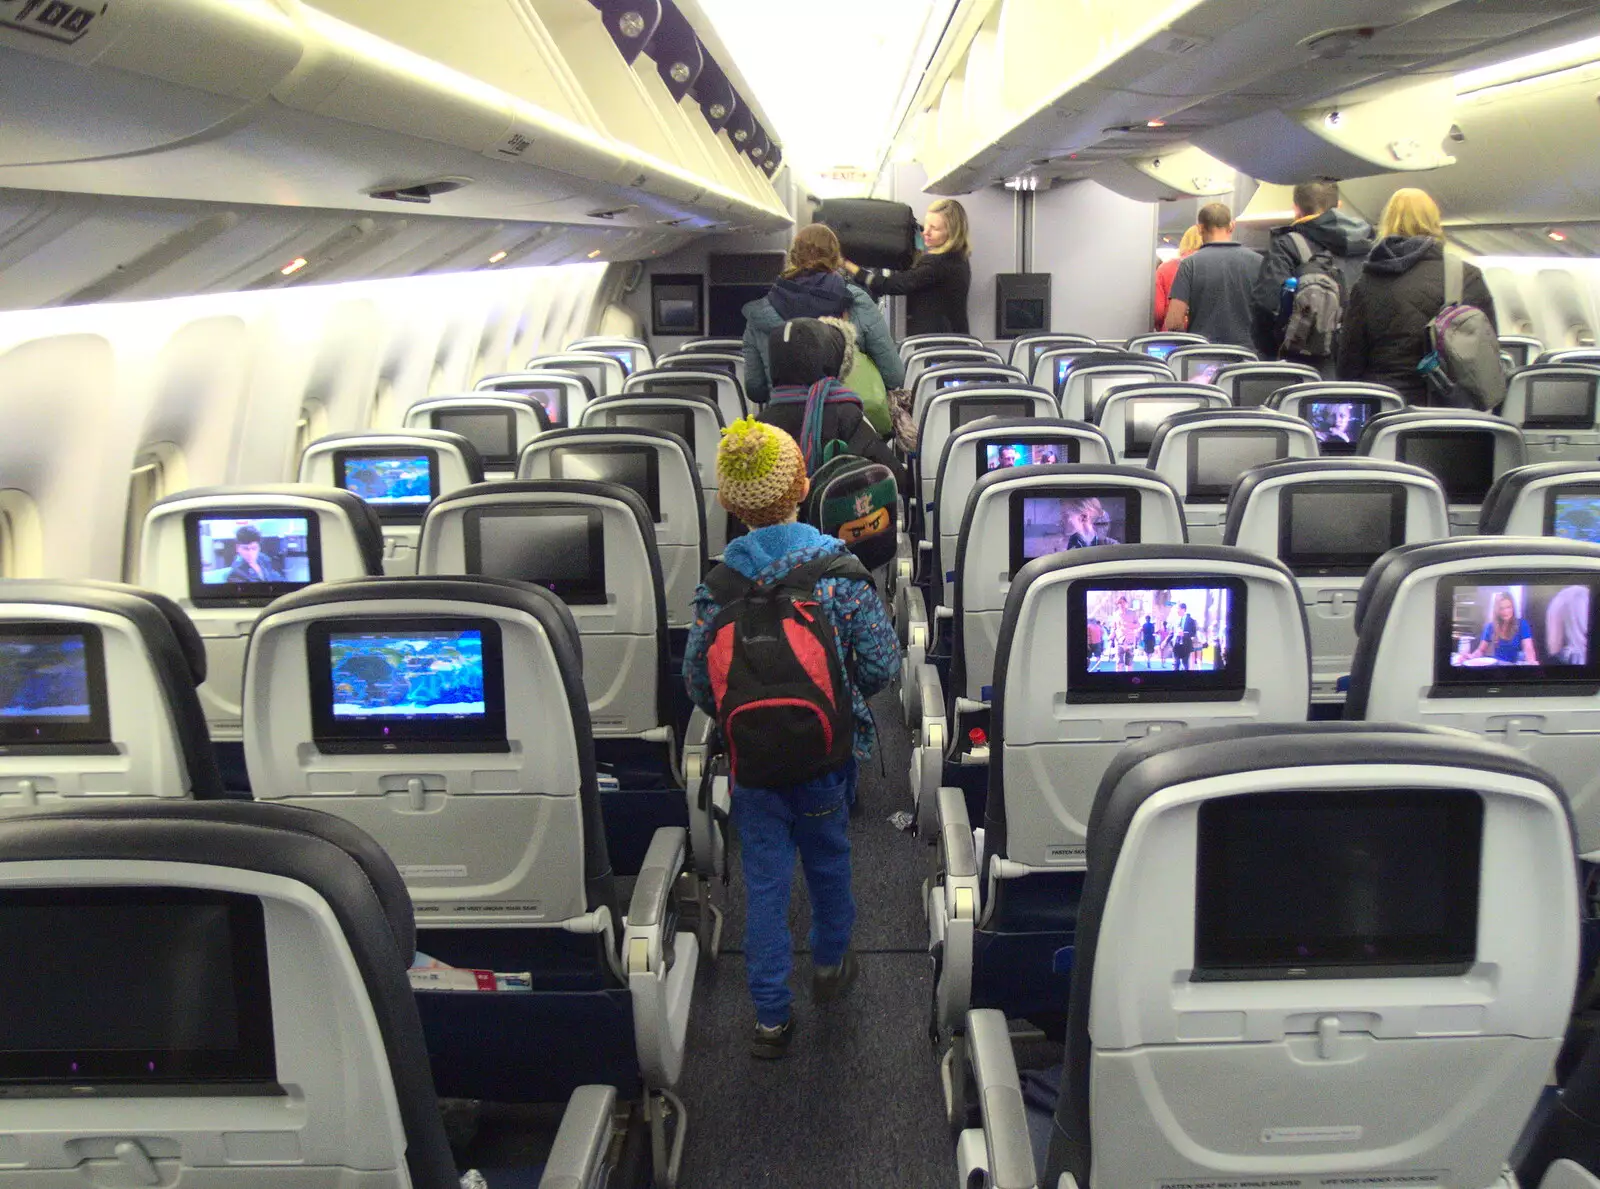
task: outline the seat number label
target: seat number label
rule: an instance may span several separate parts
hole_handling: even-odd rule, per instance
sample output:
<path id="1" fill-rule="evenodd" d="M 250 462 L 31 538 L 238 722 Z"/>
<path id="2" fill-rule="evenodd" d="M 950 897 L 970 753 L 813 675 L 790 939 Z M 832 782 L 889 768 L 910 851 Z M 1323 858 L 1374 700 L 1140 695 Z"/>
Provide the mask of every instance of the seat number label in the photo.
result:
<path id="1" fill-rule="evenodd" d="M 0 25 L 69 45 L 73 44 L 86 34 L 93 22 L 109 10 L 109 2 L 87 7 L 60 0 L 0 0 Z"/>

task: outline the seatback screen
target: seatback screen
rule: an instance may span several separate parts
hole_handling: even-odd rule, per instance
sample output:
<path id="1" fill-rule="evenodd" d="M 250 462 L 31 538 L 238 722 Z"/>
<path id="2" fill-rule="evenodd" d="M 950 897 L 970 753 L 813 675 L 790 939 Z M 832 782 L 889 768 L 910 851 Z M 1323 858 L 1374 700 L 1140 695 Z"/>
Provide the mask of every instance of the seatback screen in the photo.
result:
<path id="1" fill-rule="evenodd" d="M 1229 359 L 1208 359 L 1204 357 L 1193 357 L 1180 361 L 1181 373 L 1180 380 L 1197 383 L 1212 384 L 1220 370 L 1229 363 L 1236 361 Z"/>
<path id="2" fill-rule="evenodd" d="M 1456 504 L 1481 504 L 1494 481 L 1495 439 L 1490 431 L 1457 430 L 1449 431 L 1407 433 L 1399 439 L 1397 452 L 1398 460 L 1423 468 L 1436 476 L 1444 489 L 1448 503 Z"/>
<path id="3" fill-rule="evenodd" d="M 1233 381 L 1234 406 L 1239 407 L 1264 407 L 1271 396 L 1280 389 L 1295 381 L 1272 375 L 1260 376 L 1243 375 Z"/>
<path id="4" fill-rule="evenodd" d="M 617 484 L 635 491 L 645 503 L 653 520 L 661 521 L 661 502 L 658 452 L 651 446 L 609 445 L 586 445 L 581 447 L 557 447 L 551 450 L 551 473 L 554 478 L 584 480 Z"/>
<path id="5" fill-rule="evenodd" d="M 1108 579 L 1074 582 L 1068 596 L 1068 702 L 1240 700 L 1245 691 L 1245 583 L 1240 579 L 1216 578 L 1197 581 L 1193 576 L 1153 578 L 1139 584 Z"/>
<path id="6" fill-rule="evenodd" d="M 1279 558 L 1299 575 L 1363 575 L 1385 552 L 1405 542 L 1406 489 L 1395 484 L 1320 484 L 1286 490 L 1280 497 Z"/>
<path id="7" fill-rule="evenodd" d="M 466 563 L 470 573 L 530 582 L 545 587 L 564 601 L 577 606 L 606 603 L 605 559 L 602 510 L 590 507 L 553 505 L 490 507 L 469 510 L 464 517 Z"/>
<path id="8" fill-rule="evenodd" d="M 1080 457 L 1079 440 L 1070 438 L 1058 440 L 1010 443 L 981 442 L 977 445 L 979 474 L 1021 466 L 1077 463 Z"/>
<path id="9" fill-rule="evenodd" d="M 1006 334 L 1020 334 L 1044 329 L 1046 320 L 1046 301 L 1041 298 L 1024 298 L 1006 297 L 1003 303 L 1003 323 L 1002 332 Z"/>
<path id="10" fill-rule="evenodd" d="M 715 380 L 687 379 L 669 379 L 652 377 L 647 380 L 641 380 L 638 388 L 632 391 L 643 393 L 686 396 L 703 399 L 716 402 L 718 394 L 718 386 Z"/>
<path id="11" fill-rule="evenodd" d="M 683 361 L 669 359 L 661 361 L 659 366 L 667 368 L 681 368 L 685 370 L 693 370 L 718 373 L 732 379 L 737 379 L 737 367 L 733 361 L 719 358 L 702 359 Z"/>
<path id="12" fill-rule="evenodd" d="M 951 415 L 952 427 L 959 427 L 988 417 L 1024 418 L 1034 416 L 1034 401 L 1027 399 L 1006 399 L 990 397 L 974 397 L 951 400 Z"/>
<path id="13" fill-rule="evenodd" d="M 151 1086 L 157 1095 L 164 1088 L 242 1083 L 244 1091 L 278 1095 L 264 912 L 258 896 L 179 888 L 97 887 L 0 890 L 0 942 L 8 958 L 0 967 L 0 1000 L 13 1008 L 0 1013 L 0 1080 L 17 1096 L 78 1097 L 83 1087 Z"/>
<path id="14" fill-rule="evenodd" d="M 493 620 L 456 617 L 422 617 L 403 619 L 319 621 L 307 629 L 308 669 L 312 698 L 314 740 L 321 750 L 331 753 L 379 753 L 387 751 L 507 751 L 500 627 Z"/>
<path id="15" fill-rule="evenodd" d="M 649 429 L 677 434 L 688 446 L 691 457 L 695 455 L 694 413 L 692 409 L 630 409 L 608 412 L 607 425 Z"/>
<path id="16" fill-rule="evenodd" d="M 0 621 L 0 753 L 19 754 L 34 748 L 70 750 L 87 745 L 111 744 L 107 684 L 102 637 L 97 626 L 44 621 L 36 623 Z"/>
<path id="17" fill-rule="evenodd" d="M 1440 580 L 1437 592 L 1434 684 L 1447 695 L 1488 691 L 1516 685 L 1518 696 L 1567 696 L 1600 690 L 1600 655 L 1589 645 L 1594 632 L 1595 580 L 1591 575 L 1550 571 L 1508 577 L 1503 575 L 1456 576 Z"/>
<path id="18" fill-rule="evenodd" d="M 1123 487 L 1094 491 L 1081 488 L 1064 492 L 1030 488 L 1010 494 L 1011 574 L 1035 558 L 1080 548 L 1138 543 L 1141 514 L 1141 492 Z"/>
<path id="19" fill-rule="evenodd" d="M 333 461 L 336 485 L 362 498 L 385 519 L 419 519 L 428 505 L 439 492 L 437 454 L 430 450 L 401 450 L 363 449 L 335 451 Z"/>
<path id="20" fill-rule="evenodd" d="M 606 381 L 609 369 L 601 363 L 586 363 L 581 361 L 563 362 L 549 370 L 570 374 L 587 380 L 596 394 L 606 393 Z M 627 361 L 622 361 L 625 372 L 628 366 Z M 610 355 L 610 352 L 596 352 L 596 354 Z"/>
<path id="21" fill-rule="evenodd" d="M 1581 488 L 1551 489 L 1546 499 L 1544 535 L 1600 544 L 1600 485 Z"/>
<path id="22" fill-rule="evenodd" d="M 261 604 L 321 580 L 319 521 L 316 513 L 285 514 L 281 512 L 243 513 L 230 511 L 228 515 L 199 512 L 187 514 L 185 524 L 188 549 L 190 597 L 195 604 Z"/>
<path id="23" fill-rule="evenodd" d="M 1476 791 L 1451 789 L 1359 790 L 1255 793 L 1203 801 L 1198 812 L 1196 866 L 1195 981 L 1459 975 L 1471 968 L 1476 956 L 1483 805 Z"/>
<path id="24" fill-rule="evenodd" d="M 1125 438 L 1123 454 L 1125 458 L 1142 458 L 1148 456 L 1160 426 L 1169 417 L 1206 408 L 1209 404 L 1202 398 L 1129 397 L 1123 407 Z"/>
<path id="25" fill-rule="evenodd" d="M 1139 346 L 1141 351 L 1152 358 L 1163 361 L 1167 360 L 1173 352 L 1186 343 L 1178 340 L 1147 340 Z"/>
<path id="26" fill-rule="evenodd" d="M 1215 501 L 1226 500 L 1236 479 L 1247 469 L 1282 459 L 1288 451 L 1288 434 L 1284 430 L 1260 428 L 1232 430 L 1210 430 L 1192 433 L 1188 438 L 1188 474 L 1186 500 Z"/>
<path id="27" fill-rule="evenodd" d="M 1525 428 L 1593 428 L 1596 420 L 1596 378 L 1560 376 L 1556 377 L 1534 377 L 1527 382 L 1525 411 L 1523 424 Z"/>
<path id="28" fill-rule="evenodd" d="M 636 351 L 631 348 L 620 347 L 603 349 L 599 352 L 616 360 L 622 367 L 625 375 L 631 375 L 635 369 L 635 363 Z"/>
<path id="29" fill-rule="evenodd" d="M 433 429 L 456 433 L 465 438 L 477 449 L 486 466 L 503 466 L 515 464 L 517 452 L 516 419 L 515 411 L 510 409 L 481 409 L 437 410 L 430 414 Z"/>
<path id="30" fill-rule="evenodd" d="M 535 401 L 544 409 L 551 427 L 563 427 L 569 424 L 567 413 L 567 387 L 563 385 L 544 385 L 529 383 L 506 382 L 494 384 L 493 391 L 523 396 Z"/>
<path id="31" fill-rule="evenodd" d="M 1311 425 L 1322 454 L 1354 454 L 1369 420 L 1377 414 L 1381 401 L 1371 398 L 1323 399 L 1306 400 L 1301 405 L 1303 418 Z"/>

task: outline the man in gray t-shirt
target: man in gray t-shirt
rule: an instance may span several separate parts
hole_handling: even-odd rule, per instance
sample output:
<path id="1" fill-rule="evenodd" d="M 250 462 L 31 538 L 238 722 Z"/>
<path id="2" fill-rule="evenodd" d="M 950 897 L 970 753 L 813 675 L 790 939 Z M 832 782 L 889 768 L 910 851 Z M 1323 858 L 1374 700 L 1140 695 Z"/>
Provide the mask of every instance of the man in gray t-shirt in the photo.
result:
<path id="1" fill-rule="evenodd" d="M 1173 282 L 1164 330 L 1187 330 L 1204 336 L 1211 342 L 1253 348 L 1252 292 L 1263 262 L 1258 253 L 1233 241 L 1234 223 L 1229 208 L 1217 202 L 1202 208 L 1197 216 L 1203 239 L 1202 247 L 1183 260 Z"/>

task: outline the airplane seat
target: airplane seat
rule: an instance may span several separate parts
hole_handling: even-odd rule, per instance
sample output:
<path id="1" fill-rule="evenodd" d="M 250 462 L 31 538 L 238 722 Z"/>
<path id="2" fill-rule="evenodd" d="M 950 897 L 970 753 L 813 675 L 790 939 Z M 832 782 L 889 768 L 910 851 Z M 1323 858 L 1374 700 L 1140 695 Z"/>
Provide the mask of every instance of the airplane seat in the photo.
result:
<path id="1" fill-rule="evenodd" d="M 1061 404 L 1071 374 L 1076 367 L 1105 364 L 1126 363 L 1142 368 L 1153 361 L 1151 357 L 1139 352 L 1126 351 L 1119 346 L 1054 347 L 1041 351 L 1038 355 L 1030 377 L 1034 385 L 1052 393 Z"/>
<path id="2" fill-rule="evenodd" d="M 986 349 L 982 340 L 975 336 L 944 332 L 909 336 L 899 342 L 898 349 L 902 363 L 908 363 L 912 354 L 923 350 L 951 348 L 960 349 Z"/>
<path id="3" fill-rule="evenodd" d="M 1215 374 L 1211 382 L 1225 393 L 1235 407 L 1248 408 L 1268 406 L 1271 397 L 1281 389 L 1301 384 L 1321 382 L 1322 376 L 1317 369 L 1308 365 L 1281 361 L 1225 363 Z"/>
<path id="4" fill-rule="evenodd" d="M 1357 452 L 1362 434 L 1368 423 L 1381 415 L 1406 411 L 1408 406 L 1404 398 L 1386 385 L 1352 381 L 1313 381 L 1293 384 L 1273 392 L 1264 407 L 1302 419 L 1313 426 L 1322 455 L 1350 455 Z"/>
<path id="5" fill-rule="evenodd" d="M 5 673 L 6 704 L 0 714 L 0 817 L 44 806 L 80 804 L 89 799 L 127 802 L 152 798 L 214 799 L 227 796 L 196 689 L 206 680 L 206 647 L 192 621 L 166 596 L 119 583 L 20 579 L 0 582 L 0 668 Z"/>
<path id="6" fill-rule="evenodd" d="M 1538 355 L 1533 362 L 1538 365 L 1555 364 L 1600 366 L 1600 348 L 1588 346 L 1547 350 Z"/>
<path id="7" fill-rule="evenodd" d="M 665 353 L 662 358 L 673 355 L 709 352 L 716 354 L 741 354 L 743 349 L 743 338 L 724 337 L 722 338 L 703 338 L 686 340 L 676 350 Z"/>
<path id="8" fill-rule="evenodd" d="M 414 573 L 421 519 L 431 499 L 484 480 L 481 457 L 470 441 L 458 434 L 441 431 L 416 429 L 399 431 L 372 430 L 331 433 L 311 443 L 300 458 L 299 482 L 339 488 L 363 498 L 376 514 L 383 528 L 383 572 L 393 574 Z"/>
<path id="9" fill-rule="evenodd" d="M 1600 462 L 1551 462 L 1529 464 L 1503 472 L 1495 481 L 1483 503 L 1479 528 L 1480 535 L 1517 536 L 1549 536 L 1600 543 Z"/>
<path id="10" fill-rule="evenodd" d="M 454 433 L 466 438 L 478 452 L 487 478 L 508 477 L 514 472 L 520 450 L 553 425 L 546 407 L 541 399 L 509 391 L 499 392 L 485 390 L 471 393 L 433 396 L 417 402 L 405 414 L 405 429 L 430 429 Z"/>
<path id="11" fill-rule="evenodd" d="M 1180 504 L 1170 484 L 1144 468 L 1078 464 L 1033 465 L 998 469 L 980 477 L 969 490 L 963 508 L 950 585 L 949 639 L 944 666 L 909 675 L 922 692 L 921 722 L 914 736 L 912 787 L 925 837 L 931 837 L 935 822 L 935 800 L 942 786 L 959 786 L 969 798 L 972 818 L 980 818 L 989 749 L 981 740 L 988 732 L 996 649 L 1013 576 L 1035 558 L 1094 545 L 1184 544 L 1186 535 Z"/>
<path id="12" fill-rule="evenodd" d="M 1016 383 L 995 384 L 976 383 L 938 391 L 925 402 L 918 417 L 918 449 L 914 463 L 915 477 L 914 498 L 920 498 L 924 521 L 935 494 L 938 474 L 924 463 L 931 462 L 936 465 L 952 432 L 966 425 L 989 417 L 1018 418 L 1054 418 L 1058 415 L 1055 401 L 1048 393 Z"/>
<path id="13" fill-rule="evenodd" d="M 1179 346 L 1168 355 L 1166 361 L 1179 381 L 1211 383 L 1223 367 L 1237 363 L 1258 362 L 1258 355 L 1252 350 L 1232 345 L 1207 343 Z"/>
<path id="14" fill-rule="evenodd" d="M 543 405 L 550 427 L 569 427 L 577 424 L 585 407 L 600 395 L 592 379 L 588 376 L 557 370 L 535 370 L 484 375 L 474 386 L 474 391 L 503 393 L 530 398 Z"/>
<path id="15" fill-rule="evenodd" d="M 729 424 L 749 414 L 744 390 L 739 382 L 723 372 L 689 369 L 657 368 L 636 373 L 629 377 L 623 388 L 623 394 L 684 395 L 713 401 L 719 408 L 724 424 Z"/>
<path id="16" fill-rule="evenodd" d="M 713 351 L 677 352 L 659 359 L 656 364 L 656 370 L 708 372 L 728 377 L 737 385 L 741 400 L 745 400 L 745 361 L 742 349 L 735 351 L 717 352 Z"/>
<path id="17" fill-rule="evenodd" d="M 1010 1163 L 1009 1184 L 1088 1186 L 1239 1184 L 1367 1184 L 1506 1185 L 1504 1168 L 1562 1042 L 1576 973 L 1578 899 L 1565 797 L 1549 775 L 1508 750 L 1446 732 L 1389 725 L 1321 723 L 1225 727 L 1146 738 L 1125 749 L 1106 772 L 1094 800 L 1089 872 L 1079 910 L 1062 1083 L 1041 1180 L 1018 1112 L 992 1112 L 981 1135 L 962 1137 L 963 1175 L 1000 1153 Z M 984 1099 L 1016 1081 L 1014 1058 L 999 1013 L 971 1013 L 971 1058 Z"/>
<path id="18" fill-rule="evenodd" d="M 1570 799 L 1581 854 L 1588 862 L 1600 862 L 1600 738 L 1592 730 L 1600 699 L 1600 650 L 1590 640 L 1591 610 L 1600 600 L 1600 545 L 1548 537 L 1474 537 L 1404 547 L 1388 554 L 1371 569 L 1357 599 L 1357 640 L 1345 713 L 1346 719 L 1444 725 L 1508 745 L 1555 775 Z"/>
<path id="19" fill-rule="evenodd" d="M 1038 356 L 1042 351 L 1055 347 L 1093 347 L 1098 345 L 1097 340 L 1089 336 L 1069 333 L 1042 332 L 1020 336 L 1010 342 L 1006 360 L 1009 365 L 1020 370 L 1027 376 L 1031 376 Z"/>
<path id="20" fill-rule="evenodd" d="M 610 355 L 584 350 L 574 350 L 566 352 L 536 355 L 527 362 L 523 370 L 565 373 L 585 378 L 592 387 L 597 398 L 620 392 L 629 373 L 626 364 L 621 360 Z"/>
<path id="21" fill-rule="evenodd" d="M 674 655 L 681 661 L 683 640 L 693 622 L 693 602 L 696 589 L 707 568 L 705 510 L 698 477 L 687 441 L 669 432 L 627 427 L 591 427 L 552 431 L 529 445 L 519 462 L 519 480 L 571 479 L 620 484 L 640 494 L 654 522 L 654 533 L 663 573 L 667 622 L 674 641 Z"/>
<path id="22" fill-rule="evenodd" d="M 1108 393 L 1097 410 L 1096 422 L 1104 431 L 1118 462 L 1140 466 L 1146 461 L 1160 425 L 1169 417 L 1177 414 L 1229 408 L 1227 398 L 1220 390 L 1208 385 L 1170 381 L 1121 386 Z"/>
<path id="23" fill-rule="evenodd" d="M 1510 334 L 1500 335 L 1498 341 L 1502 354 L 1509 354 L 1512 358 L 1512 366 L 1514 370 L 1532 365 L 1544 350 L 1543 342 L 1535 336 Z"/>
<path id="24" fill-rule="evenodd" d="M 1355 605 L 1367 572 L 1387 550 L 1406 544 L 1436 541 L 1449 535 L 1448 509 L 1442 489 L 1433 474 L 1414 466 L 1353 457 L 1282 461 L 1246 470 L 1231 491 L 1222 543 L 1280 559 L 1295 574 L 1306 612 L 1311 641 L 1313 703 L 1332 705 L 1345 700 L 1339 684 L 1348 678 L 1356 643 Z"/>
<path id="25" fill-rule="evenodd" d="M 142 802 L 79 807 L 0 821 L 0 935 L 26 984 L 8 988 L 0 1091 L 8 1097 L 9 1168 L 24 1181 L 87 1178 L 97 1184 L 336 1185 L 351 1183 L 455 1189 L 460 1180 L 442 1125 L 407 969 L 414 950 L 409 904 L 392 862 L 356 829 L 320 813 L 256 803 Z"/>
<path id="26" fill-rule="evenodd" d="M 1564 461 L 1594 462 L 1600 458 L 1600 360 L 1595 364 L 1555 364 L 1527 367 L 1512 373 L 1507 382 L 1507 394 L 1498 414 L 1522 429 L 1529 462 Z"/>
<path id="27" fill-rule="evenodd" d="M 1143 544 L 1072 551 L 1038 559 L 1020 570 L 1011 583 L 995 649 L 987 795 L 979 843 L 960 790 L 939 789 L 940 872 L 929 894 L 930 937 L 944 940 L 935 982 L 939 1025 L 958 1034 L 972 1005 L 1001 1008 L 1007 1016 L 1058 1021 L 1070 989 L 1079 899 L 1092 846 L 1100 846 L 1100 818 L 1091 816 L 1097 785 L 1131 740 L 1224 724 L 1304 723 L 1308 711 L 1310 670 L 1304 611 L 1295 579 L 1280 562 L 1235 548 L 1173 544 Z"/>
<path id="28" fill-rule="evenodd" d="M 1125 387 L 1163 382 L 1173 382 L 1174 376 L 1170 369 L 1157 358 L 1147 358 L 1142 361 L 1129 359 L 1102 363 L 1091 360 L 1078 364 L 1070 371 L 1060 395 L 1061 414 L 1068 419 L 1097 422 L 1099 410 L 1110 393 Z"/>
<path id="29" fill-rule="evenodd" d="M 1178 332 L 1158 331 L 1134 335 L 1119 345 L 1129 352 L 1144 354 L 1156 360 L 1165 360 L 1173 351 L 1185 346 L 1208 345 L 1209 341 L 1204 335 L 1188 332 Z"/>
<path id="30" fill-rule="evenodd" d="M 1456 409 L 1413 409 L 1403 412 L 1381 415 L 1367 422 L 1358 446 L 1358 453 L 1375 458 L 1407 462 L 1423 467 L 1437 476 L 1445 490 L 1451 509 L 1452 532 L 1457 535 L 1476 534 L 1483 504 L 1494 481 L 1506 471 L 1524 465 L 1527 453 L 1521 429 L 1492 414 Z"/>
<path id="31" fill-rule="evenodd" d="M 1600 1169 L 1600 1045 L 1591 1042 L 1563 1082 L 1558 1094 L 1536 1111 L 1524 1139 L 1524 1149 L 1515 1165 L 1519 1185 L 1537 1186 L 1541 1189 L 1598 1189 L 1600 1180 L 1591 1170 Z"/>
<path id="32" fill-rule="evenodd" d="M 681 1071 L 688 1004 L 700 948 L 694 935 L 677 933 L 674 887 L 687 859 L 688 835 L 680 825 L 653 831 L 625 918 L 607 835 L 576 621 L 561 599 L 536 585 L 500 579 L 420 575 L 322 586 L 279 601 L 257 626 L 247 669 L 247 756 L 260 798 L 321 810 L 360 826 L 394 859 L 414 904 L 418 950 L 439 965 L 511 975 L 506 994 L 434 988 L 427 961 L 419 966 L 417 998 L 441 1095 L 511 1102 L 561 1102 L 580 1084 L 603 1083 L 617 1086 L 625 1099 L 672 1088 Z"/>
<path id="33" fill-rule="evenodd" d="M 653 356 L 649 347 L 642 339 L 620 336 L 587 336 L 568 343 L 566 349 L 570 353 L 597 353 L 607 355 L 621 363 L 627 375 L 653 367 Z"/>
<path id="34" fill-rule="evenodd" d="M 998 353 L 980 345 L 968 346 L 955 346 L 919 347 L 904 357 L 906 371 L 904 387 L 915 392 L 922 373 L 930 368 L 957 364 L 982 368 L 1008 370 L 1001 360 Z"/>
<path id="35" fill-rule="evenodd" d="M 698 809 L 695 789 L 687 797 L 678 776 L 690 709 L 680 678 L 672 670 L 661 562 L 650 509 L 634 491 L 616 484 L 570 479 L 481 484 L 435 502 L 424 522 L 418 572 L 427 575 L 480 575 L 530 582 L 550 591 L 569 608 L 582 639 L 582 667 L 589 722 L 605 779 L 603 792 L 608 850 L 619 873 L 637 874 L 659 826 L 693 826 L 692 818 L 711 812 Z M 696 867 L 709 875 L 717 855 L 697 852 Z"/>
<path id="36" fill-rule="evenodd" d="M 688 444 L 699 480 L 707 519 L 707 551 L 711 558 L 720 558 L 729 540 L 743 533 L 743 527 L 720 506 L 716 459 L 722 429 L 729 424 L 716 402 L 704 396 L 679 393 L 632 392 L 604 398 L 585 410 L 581 428 L 608 427 L 640 428 L 673 433 Z"/>
<path id="37" fill-rule="evenodd" d="M 1025 377 L 1017 370 L 1001 364 L 946 363 L 923 370 L 914 384 L 908 381 L 907 387 L 913 392 L 912 415 L 914 420 L 920 420 L 928 404 L 936 393 L 959 387 L 1027 387 Z"/>
<path id="38" fill-rule="evenodd" d="M 1171 415 L 1158 426 L 1146 461 L 1150 468 L 1169 480 L 1181 495 L 1191 540 L 1197 544 L 1221 544 L 1228 498 L 1235 481 L 1252 467 L 1289 458 L 1317 458 L 1320 452 L 1311 426 L 1302 420 L 1269 410 L 1221 409 Z"/>
<path id="39" fill-rule="evenodd" d="M 141 541 L 139 584 L 174 601 L 191 618 L 206 646 L 207 676 L 198 693 L 228 788 L 247 792 L 239 743 L 243 736 L 243 668 L 248 638 L 263 609 L 279 596 L 315 584 L 381 574 L 384 548 L 381 522 L 370 504 L 346 490 L 298 484 L 193 488 L 159 499 L 147 515 Z"/>

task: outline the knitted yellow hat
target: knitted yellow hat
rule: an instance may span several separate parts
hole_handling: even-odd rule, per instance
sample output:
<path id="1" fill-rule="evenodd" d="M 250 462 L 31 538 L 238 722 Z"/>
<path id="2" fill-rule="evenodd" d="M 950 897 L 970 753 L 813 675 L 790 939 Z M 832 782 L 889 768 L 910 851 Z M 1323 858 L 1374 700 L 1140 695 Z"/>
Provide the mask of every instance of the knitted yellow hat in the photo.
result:
<path id="1" fill-rule="evenodd" d="M 746 417 L 723 429 L 717 457 L 719 500 L 723 507 L 752 529 L 785 522 L 807 496 L 808 484 L 804 458 L 796 441 L 781 429 Z"/>

